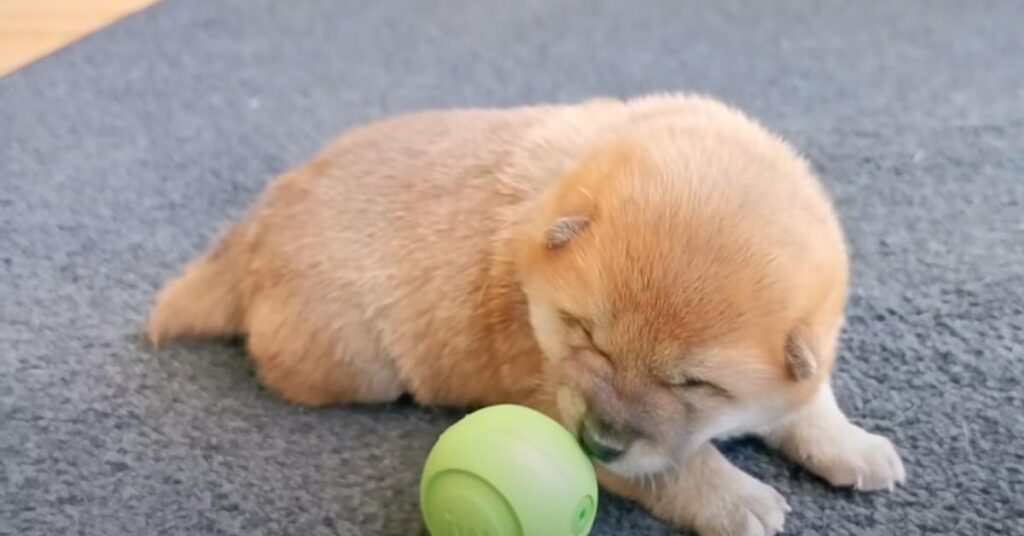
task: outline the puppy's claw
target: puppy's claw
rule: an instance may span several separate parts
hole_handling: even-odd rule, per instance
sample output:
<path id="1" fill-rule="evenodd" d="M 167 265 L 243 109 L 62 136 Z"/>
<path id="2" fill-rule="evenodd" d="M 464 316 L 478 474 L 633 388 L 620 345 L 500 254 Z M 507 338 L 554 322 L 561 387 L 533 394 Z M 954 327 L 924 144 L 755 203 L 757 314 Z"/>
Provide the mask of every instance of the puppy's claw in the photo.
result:
<path id="1" fill-rule="evenodd" d="M 808 465 L 835 486 L 850 486 L 861 491 L 893 490 L 896 486 L 904 483 L 906 478 L 905 468 L 893 444 L 883 436 L 871 434 L 851 424 L 845 435 L 844 440 L 830 443 L 828 449 L 822 448 L 811 455 Z"/>
<path id="2" fill-rule="evenodd" d="M 699 534 L 721 536 L 772 536 L 783 531 L 786 514 L 792 510 L 786 500 L 775 489 L 744 474 L 744 480 L 731 483 L 729 487 L 716 491 L 724 495 L 716 497 L 706 497 L 713 500 L 709 504 L 693 505 L 701 510 L 697 512 L 695 526 Z"/>

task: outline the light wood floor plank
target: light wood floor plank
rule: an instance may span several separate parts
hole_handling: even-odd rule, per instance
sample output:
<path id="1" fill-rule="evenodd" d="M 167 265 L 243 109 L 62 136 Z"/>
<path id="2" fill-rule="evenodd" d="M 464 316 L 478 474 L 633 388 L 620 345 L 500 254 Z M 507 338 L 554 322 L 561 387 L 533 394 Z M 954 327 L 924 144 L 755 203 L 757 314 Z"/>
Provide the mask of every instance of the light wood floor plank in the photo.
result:
<path id="1" fill-rule="evenodd" d="M 0 76 L 4 76 L 120 19 L 156 3 L 160 0 L 0 0 Z"/>

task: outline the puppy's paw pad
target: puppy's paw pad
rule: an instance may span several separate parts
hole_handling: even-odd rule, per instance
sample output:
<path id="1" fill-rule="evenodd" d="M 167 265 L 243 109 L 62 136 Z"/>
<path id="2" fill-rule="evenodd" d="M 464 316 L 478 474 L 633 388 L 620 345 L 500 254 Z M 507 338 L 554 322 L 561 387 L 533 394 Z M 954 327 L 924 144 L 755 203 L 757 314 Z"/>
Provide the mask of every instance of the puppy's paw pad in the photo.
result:
<path id="1" fill-rule="evenodd" d="M 895 486 L 904 482 L 906 477 L 904 465 L 893 444 L 885 437 L 869 433 L 852 425 L 851 430 L 838 437 L 832 447 L 812 454 L 808 462 L 821 476 L 835 486 L 853 487 L 858 490 L 868 491 L 885 489 L 892 490 Z"/>

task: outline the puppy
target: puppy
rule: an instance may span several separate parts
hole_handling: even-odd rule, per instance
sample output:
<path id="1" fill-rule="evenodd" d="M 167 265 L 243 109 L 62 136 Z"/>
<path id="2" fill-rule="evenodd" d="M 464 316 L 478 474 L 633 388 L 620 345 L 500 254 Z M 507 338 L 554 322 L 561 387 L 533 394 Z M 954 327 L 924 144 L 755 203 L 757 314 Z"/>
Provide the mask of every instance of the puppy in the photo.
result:
<path id="1" fill-rule="evenodd" d="M 156 346 L 179 337 L 245 336 L 261 382 L 287 400 L 304 405 L 387 402 L 408 391 L 419 403 L 471 407 L 510 402 L 532 406 L 560 420 L 588 448 L 605 488 L 636 501 L 661 518 L 706 535 L 759 535 L 780 532 L 788 506 L 779 493 L 730 464 L 711 443 L 711 439 L 753 433 L 834 485 L 869 490 L 890 488 L 904 480 L 904 468 L 892 443 L 849 422 L 838 407 L 829 386 L 847 294 L 848 264 L 842 233 L 827 196 L 805 162 L 789 146 L 738 111 L 708 98 L 668 94 L 627 101 L 596 100 L 570 106 L 428 112 L 395 118 L 350 131 L 310 163 L 275 180 L 249 215 L 159 294 L 147 331 Z"/>

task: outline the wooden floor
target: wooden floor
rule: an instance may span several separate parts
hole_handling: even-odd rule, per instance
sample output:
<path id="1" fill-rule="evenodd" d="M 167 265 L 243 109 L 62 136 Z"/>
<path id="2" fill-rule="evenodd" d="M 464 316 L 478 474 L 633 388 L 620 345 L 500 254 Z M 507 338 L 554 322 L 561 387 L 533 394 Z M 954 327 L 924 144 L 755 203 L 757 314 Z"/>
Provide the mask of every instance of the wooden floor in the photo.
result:
<path id="1" fill-rule="evenodd" d="M 159 0 L 0 0 L 0 78 L 124 17 L 153 4 Z"/>

